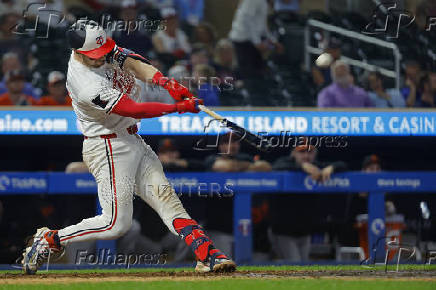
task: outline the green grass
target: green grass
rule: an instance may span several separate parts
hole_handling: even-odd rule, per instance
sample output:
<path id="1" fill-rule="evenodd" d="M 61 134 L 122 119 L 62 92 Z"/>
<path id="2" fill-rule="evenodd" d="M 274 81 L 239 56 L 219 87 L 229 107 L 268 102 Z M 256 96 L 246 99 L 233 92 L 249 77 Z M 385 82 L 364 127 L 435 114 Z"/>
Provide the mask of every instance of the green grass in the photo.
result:
<path id="1" fill-rule="evenodd" d="M 230 279 L 226 280 L 196 281 L 162 281 L 140 282 L 114 282 L 92 283 L 62 284 L 56 284 L 16 285 L 0 285 L 0 289 L 20 289 L 24 290 L 29 289 L 54 290 L 56 289 L 69 290 L 93 289 L 98 290 L 102 289 L 113 290 L 139 289 L 143 290 L 152 289 L 166 290 L 173 289 L 182 290 L 196 289 L 219 290 L 228 290 L 232 289 L 243 290 L 268 290 L 272 289 L 276 290 L 323 290 L 336 290 L 340 289 L 349 290 L 391 290 L 436 290 L 436 284 L 433 282 L 411 281 L 388 281 L 384 280 L 376 281 L 347 281 L 331 279 L 310 279 L 306 280 L 288 279 Z"/>
<path id="2" fill-rule="evenodd" d="M 376 270 L 378 278 L 370 279 L 360 279 L 358 275 L 354 281 L 352 275 L 344 279 L 337 279 L 333 277 L 309 278 L 288 277 L 276 278 L 249 276 L 244 278 L 232 276 L 213 277 L 209 280 L 207 276 L 199 279 L 195 276 L 189 277 L 184 276 L 180 279 L 174 279 L 166 275 L 165 280 L 147 279 L 137 281 L 142 278 L 139 274 L 134 281 L 114 282 L 102 281 L 89 282 L 83 279 L 79 282 L 63 283 L 56 281 L 50 284 L 42 277 L 34 276 L 37 280 L 32 280 L 31 284 L 1 284 L 1 274 L 21 274 L 21 271 L 0 271 L 0 289 L 32 289 L 51 290 L 60 289 L 64 290 L 99 289 L 112 290 L 119 289 L 123 290 L 132 289 L 155 289 L 164 290 L 168 289 L 187 290 L 191 289 L 226 290 L 271 290 L 275 289 L 298 290 L 384 290 L 436 290 L 436 281 L 397 279 L 392 275 L 383 279 L 384 266 L 378 266 L 374 268 L 359 266 L 335 266 L 314 265 L 310 266 L 240 266 L 237 270 L 254 272 L 275 271 L 311 271 L 315 272 L 322 271 L 365 271 Z M 193 268 L 144 268 L 142 269 L 103 269 L 81 270 L 50 270 L 48 274 L 89 274 L 93 273 L 108 274 L 170 272 L 178 272 L 182 271 L 193 272 Z M 400 265 L 400 271 L 432 271 L 432 276 L 436 278 L 436 265 Z M 16 276 L 17 282 L 26 282 L 21 278 Z M 38 274 L 47 274 L 47 271 L 39 271 Z M 394 270 L 395 266 L 391 266 L 389 270 Z M 367 273 L 366 277 L 371 277 L 371 273 Z M 127 281 L 130 277 L 124 276 Z M 154 275 L 147 275 L 148 278 Z M 123 274 L 118 277 L 123 278 Z"/>
<path id="3" fill-rule="evenodd" d="M 384 266 L 368 267 L 357 265 L 318 265 L 296 266 L 238 266 L 238 271 L 254 271 L 252 272 L 261 271 L 369 271 L 371 270 L 384 271 L 385 267 Z M 160 272 L 178 272 L 185 271 L 192 272 L 195 270 L 191 267 L 187 268 L 141 268 L 123 269 L 125 268 L 117 269 L 95 269 L 73 270 L 49 270 L 48 272 L 42 269 L 37 273 L 56 273 L 60 274 L 81 273 L 85 274 L 88 273 L 142 273 L 149 272 L 147 273 Z M 423 271 L 427 270 L 436 271 L 436 264 L 432 265 L 400 265 L 400 271 Z M 18 274 L 22 273 L 21 270 L 2 270 L 0 274 Z M 392 271 L 396 269 L 395 265 L 388 266 L 388 270 Z"/>

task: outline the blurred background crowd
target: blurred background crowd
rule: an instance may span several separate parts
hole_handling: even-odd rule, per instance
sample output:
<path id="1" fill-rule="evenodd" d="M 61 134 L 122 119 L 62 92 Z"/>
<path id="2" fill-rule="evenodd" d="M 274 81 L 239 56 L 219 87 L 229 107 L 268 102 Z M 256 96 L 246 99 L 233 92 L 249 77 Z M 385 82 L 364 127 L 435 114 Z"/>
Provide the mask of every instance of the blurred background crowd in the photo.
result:
<path id="1" fill-rule="evenodd" d="M 411 0 L 397 1 L 398 7 L 416 15 L 416 20 L 406 28 L 402 28 L 398 38 L 389 38 L 384 33 L 373 36 L 397 44 L 401 53 L 401 86 L 395 89 L 394 79 L 385 77 L 379 70 L 367 71 L 347 64 L 340 57 L 356 58 L 382 68 L 393 67 L 392 56 L 380 49 L 333 34 L 328 37 L 316 29 L 310 37 L 310 44 L 331 55 L 332 61 L 322 66 L 315 65 L 316 54 L 312 57 L 310 70 L 303 66 L 305 49 L 304 36 L 307 19 L 314 19 L 359 33 L 371 21 L 376 1 L 314 0 L 124 0 L 47 0 L 45 5 L 23 0 L 0 0 L 0 106 L 72 106 L 65 87 L 67 63 L 71 52 L 65 38 L 65 32 L 71 23 L 80 18 L 94 20 L 106 27 L 109 34 L 119 46 L 128 48 L 146 57 L 165 74 L 175 78 L 191 88 L 208 106 L 347 107 L 410 108 L 435 107 L 436 87 L 436 27 L 431 31 L 426 31 L 427 16 L 436 16 L 436 0 Z M 157 136 L 143 136 L 153 147 L 167 172 L 207 171 L 224 172 L 261 172 L 286 170 L 303 171 L 319 182 L 328 180 L 333 173 L 354 170 L 373 172 L 384 170 L 433 170 L 434 140 L 415 138 L 406 139 L 384 138 L 344 138 L 345 146 L 341 148 L 318 148 L 303 138 L 296 141 L 295 145 L 268 155 L 250 151 L 229 135 L 221 137 L 217 152 L 199 152 L 192 149 L 192 136 L 178 136 L 174 139 Z M 367 212 L 367 194 L 350 195 L 256 195 L 252 210 L 256 260 L 282 259 L 297 262 L 326 258 L 334 260 L 337 247 L 361 244 L 356 216 Z M 0 263 L 12 263 L 19 253 L 23 238 L 39 224 L 57 228 L 95 214 L 94 196 L 27 196 L 24 204 L 21 196 L 4 196 L 0 202 Z M 47 170 L 85 173 L 88 169 L 79 161 L 82 138 L 75 136 L 21 136 L 9 138 L 3 143 L 1 171 L 34 171 Z M 131 231 L 118 242 L 119 250 L 170 254 L 173 261 L 185 261 L 189 251 L 167 232 L 157 215 L 143 203 L 135 203 L 135 219 Z M 219 248 L 228 253 L 232 253 L 232 198 L 181 196 L 182 200 L 194 218 L 206 226 Z M 436 200 L 430 195 L 388 195 L 386 209 L 388 215 L 404 214 L 400 224 L 409 230 L 403 238 L 413 244 L 425 240 L 436 241 L 434 223 L 421 224 L 416 206 L 421 199 Z M 143 87 L 144 100 L 173 102 L 165 92 Z M 28 212 L 34 218 L 23 220 L 22 212 Z M 68 259 L 74 261 L 73 248 Z M 93 248 L 93 244 L 76 247 Z"/>
<path id="2" fill-rule="evenodd" d="M 79 1 L 57 0 L 48 0 L 45 5 L 25 0 L 12 1 L 4 0 L 0 4 L 0 48 L 1 62 L 0 105 L 70 105 L 65 88 L 65 74 L 70 53 L 65 36 L 66 29 L 77 19 L 92 19 L 104 26 L 119 46 L 128 48 L 150 59 L 154 65 L 170 76 L 180 80 L 198 94 L 209 106 L 292 106 L 401 108 L 406 107 L 434 107 L 436 92 L 436 54 L 434 45 L 436 30 L 426 31 L 429 16 L 436 14 L 436 1 L 398 1 L 397 10 L 411 11 L 417 17 L 414 22 L 400 31 L 398 37 L 381 34 L 373 36 L 398 44 L 401 55 L 401 88 L 394 88 L 394 82 L 376 70 L 368 71 L 339 62 L 342 56 L 358 59 L 382 68 L 393 66 L 392 55 L 376 47 L 357 42 L 333 33 L 328 37 L 316 30 L 311 37 L 311 45 L 329 53 L 334 61 L 320 68 L 314 64 L 310 70 L 303 69 L 304 49 L 304 30 L 307 19 L 315 19 L 352 31 L 361 32 L 372 19 L 375 4 L 368 1 L 346 5 L 349 1 L 260 0 L 222 1 L 192 0 L 83 0 Z M 154 92 L 146 89 L 144 93 L 147 100 L 165 100 L 164 92 Z"/>

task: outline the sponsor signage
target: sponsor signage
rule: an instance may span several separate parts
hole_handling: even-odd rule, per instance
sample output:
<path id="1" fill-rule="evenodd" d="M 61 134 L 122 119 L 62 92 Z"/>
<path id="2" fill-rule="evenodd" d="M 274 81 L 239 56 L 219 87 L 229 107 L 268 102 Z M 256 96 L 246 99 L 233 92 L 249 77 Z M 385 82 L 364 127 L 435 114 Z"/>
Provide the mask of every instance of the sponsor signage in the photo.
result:
<path id="1" fill-rule="evenodd" d="M 221 115 L 256 134 L 269 135 L 278 135 L 283 134 L 321 136 L 436 136 L 436 111 L 410 112 L 389 112 L 349 111 L 345 112 L 333 111 L 218 111 Z M 0 134 L 74 135 L 81 134 L 79 124 L 73 111 L 18 111 L 0 111 Z M 139 133 L 145 135 L 192 135 L 217 134 L 225 131 L 218 122 L 204 113 L 196 114 L 173 114 L 156 118 L 140 120 Z"/>
<path id="2" fill-rule="evenodd" d="M 270 193 L 289 192 L 300 193 L 323 192 L 342 192 L 350 193 L 366 191 L 377 192 L 434 192 L 434 181 L 436 177 L 436 172 L 386 172 L 367 174 L 360 172 L 349 172 L 332 175 L 328 181 L 322 182 L 315 181 L 307 175 L 300 172 L 239 173 L 168 173 L 167 177 L 177 193 L 190 194 L 200 193 L 212 195 L 217 194 L 224 196 L 231 196 L 235 194 L 252 193 Z M 0 194 L 23 193 L 71 194 L 78 193 L 90 194 L 97 192 L 97 184 L 91 174 L 67 174 L 58 172 L 42 173 L 26 173 L 4 172 L 0 174 Z M 163 186 L 160 190 L 166 189 Z"/>

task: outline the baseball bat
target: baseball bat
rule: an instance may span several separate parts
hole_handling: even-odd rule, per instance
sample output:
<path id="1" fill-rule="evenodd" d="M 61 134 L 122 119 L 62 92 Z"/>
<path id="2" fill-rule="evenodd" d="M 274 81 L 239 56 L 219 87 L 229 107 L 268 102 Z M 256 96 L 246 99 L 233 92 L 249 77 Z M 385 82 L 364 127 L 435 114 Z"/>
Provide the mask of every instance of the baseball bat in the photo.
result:
<path id="1" fill-rule="evenodd" d="M 199 109 L 220 122 L 224 126 L 232 130 L 232 132 L 239 136 L 241 141 L 243 141 L 261 151 L 266 152 L 270 151 L 269 143 L 263 144 L 262 139 L 260 136 L 254 134 L 242 127 L 233 122 L 230 121 L 225 118 L 207 107 L 203 105 L 198 105 Z"/>

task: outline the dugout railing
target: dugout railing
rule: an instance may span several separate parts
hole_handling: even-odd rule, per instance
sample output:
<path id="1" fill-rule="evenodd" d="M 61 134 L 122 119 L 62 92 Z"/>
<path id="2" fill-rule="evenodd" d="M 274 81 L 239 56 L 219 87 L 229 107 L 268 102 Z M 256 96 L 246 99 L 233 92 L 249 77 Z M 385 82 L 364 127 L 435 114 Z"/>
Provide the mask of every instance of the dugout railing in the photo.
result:
<path id="1" fill-rule="evenodd" d="M 383 48 L 391 50 L 393 55 L 394 61 L 393 65 L 395 69 L 390 70 L 380 66 L 370 64 L 367 60 L 360 60 L 348 57 L 341 56 L 341 60 L 342 60 L 350 65 L 359 67 L 366 70 L 373 71 L 378 71 L 383 75 L 387 77 L 395 79 L 395 88 L 399 90 L 400 88 L 400 64 L 402 57 L 398 46 L 394 43 L 386 41 L 373 37 L 369 36 L 336 26 L 313 19 L 308 19 L 305 31 L 305 55 L 304 62 L 306 71 L 310 71 L 311 65 L 311 55 L 321 55 L 324 51 L 320 48 L 311 46 L 311 29 L 314 28 L 322 31 L 326 31 L 326 35 L 329 39 L 331 33 L 335 33 L 347 38 L 365 43 L 368 43 Z"/>
<path id="2" fill-rule="evenodd" d="M 436 172 L 389 172 L 373 173 L 351 172 L 336 174 L 332 176 L 330 180 L 324 183 L 315 182 L 306 174 L 295 172 L 245 173 L 209 173 L 188 173 L 166 174 L 178 193 L 189 194 L 201 194 L 205 196 L 211 193 L 215 194 L 232 195 L 234 199 L 233 207 L 234 215 L 233 229 L 234 233 L 234 259 L 239 263 L 246 263 L 252 260 L 253 241 L 252 234 L 251 202 L 253 194 L 292 193 L 306 194 L 317 193 L 346 193 L 353 194 L 361 192 L 368 192 L 368 239 L 371 250 L 370 255 L 376 252 L 378 257 L 383 257 L 385 252 L 385 244 L 377 242 L 385 236 L 385 224 L 384 199 L 385 193 L 436 193 Z M 93 177 L 89 174 L 44 173 L 2 172 L 0 176 L 0 195 L 43 194 L 96 194 L 97 188 Z M 103 241 L 98 243 L 98 247 L 112 249 L 115 253 L 115 241 Z"/>

